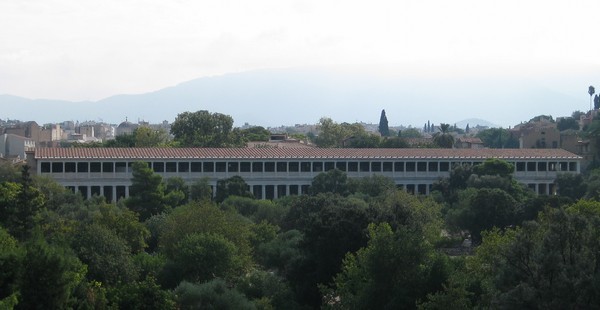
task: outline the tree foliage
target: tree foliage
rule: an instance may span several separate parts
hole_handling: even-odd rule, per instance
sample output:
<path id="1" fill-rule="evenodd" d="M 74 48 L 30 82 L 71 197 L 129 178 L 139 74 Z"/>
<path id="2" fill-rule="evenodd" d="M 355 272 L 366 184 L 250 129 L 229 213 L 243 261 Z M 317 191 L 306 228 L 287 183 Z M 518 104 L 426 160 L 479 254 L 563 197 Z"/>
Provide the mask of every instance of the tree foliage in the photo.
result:
<path id="1" fill-rule="evenodd" d="M 242 129 L 240 132 L 245 141 L 261 141 L 265 142 L 269 141 L 271 136 L 271 132 L 263 127 L 261 126 L 255 126 L 246 129 Z"/>
<path id="2" fill-rule="evenodd" d="M 289 269 L 288 276 L 291 285 L 304 302 L 315 307 L 321 303 L 321 298 L 316 284 L 330 282 L 333 276 L 340 271 L 340 263 L 347 252 L 354 252 L 366 244 L 365 231 L 369 222 L 366 204 L 361 200 L 343 197 L 330 193 L 313 196 L 299 196 L 292 205 L 284 221 L 283 226 L 285 230 L 295 229 L 300 231 L 304 236 L 299 246 L 303 257 L 297 260 Z"/>
<path id="3" fill-rule="evenodd" d="M 173 263 L 178 273 L 182 275 L 184 280 L 197 283 L 205 282 L 217 278 L 229 278 L 241 273 L 243 269 L 243 259 L 237 256 L 239 252 L 234 244 L 221 235 L 206 233 L 193 233 L 183 237 L 175 246 L 172 257 Z"/>
<path id="4" fill-rule="evenodd" d="M 386 110 L 382 110 L 379 123 L 378 130 L 381 135 L 385 137 L 389 136 L 390 134 L 390 130 L 389 130 L 387 117 L 385 111 Z"/>
<path id="5" fill-rule="evenodd" d="M 222 211 L 212 204 L 208 203 L 191 203 L 174 209 L 166 218 L 159 237 L 159 247 L 164 254 L 170 258 L 174 258 L 177 254 L 177 244 L 187 236 L 193 234 L 214 234 L 223 236 L 225 239 L 234 244 L 242 266 L 246 267 L 250 265 L 251 245 L 250 240 L 252 233 L 250 228 L 252 224 L 243 218 L 234 213 Z"/>
<path id="6" fill-rule="evenodd" d="M 519 148 L 519 141 L 511 135 L 511 134 L 507 129 L 499 128 L 491 128 L 489 129 L 483 130 L 477 133 L 476 137 L 481 139 L 485 147 L 492 148 Z"/>
<path id="7" fill-rule="evenodd" d="M 20 294 L 18 308 L 21 309 L 59 309 L 68 308 L 70 299 L 79 283 L 84 279 L 86 272 L 86 267 L 67 249 L 58 246 L 50 245 L 40 236 L 35 236 L 25 244 L 25 255 L 22 264 L 22 272 L 20 276 L 19 289 Z"/>
<path id="8" fill-rule="evenodd" d="M 237 196 L 250 198 L 254 198 L 254 195 L 249 191 L 249 187 L 242 177 L 238 176 L 234 176 L 229 178 L 217 181 L 217 191 L 215 200 L 219 203 L 224 201 L 227 197 L 232 196 Z"/>
<path id="9" fill-rule="evenodd" d="M 450 132 L 450 126 L 451 125 L 442 123 L 441 125 L 440 123 L 440 129 L 441 131 L 434 134 L 433 139 L 435 145 L 441 148 L 452 148 L 454 144 L 454 138 Z"/>
<path id="10" fill-rule="evenodd" d="M 208 178 L 201 178 L 193 183 L 190 187 L 190 197 L 191 201 L 209 201 L 213 198 L 213 193 L 212 188 L 209 182 Z"/>
<path id="11" fill-rule="evenodd" d="M 410 127 L 399 132 L 399 137 L 408 138 L 422 138 L 423 136 L 421 132 L 415 128 L 410 128 Z"/>
<path id="12" fill-rule="evenodd" d="M 558 191 L 561 196 L 568 197 L 574 200 L 577 200 L 583 197 L 586 193 L 587 188 L 582 175 L 578 174 L 562 173 L 558 174 L 555 182 L 558 187 Z"/>
<path id="13" fill-rule="evenodd" d="M 560 131 L 569 130 L 569 129 L 578 131 L 580 128 L 578 120 L 575 119 L 570 117 L 568 118 L 561 118 L 557 123 L 557 129 Z"/>
<path id="14" fill-rule="evenodd" d="M 46 198 L 36 186 L 29 172 L 29 166 L 24 165 L 22 168 L 20 181 L 18 183 L 12 182 L 6 182 L 0 183 L 0 223 L 10 231 L 18 240 L 24 240 L 28 238 L 32 231 L 39 221 L 39 214 L 45 206 Z"/>
<path id="15" fill-rule="evenodd" d="M 164 190 L 164 186 L 161 176 L 154 173 L 152 169 L 144 162 L 134 162 L 132 168 L 132 183 L 130 187 L 130 196 L 126 202 L 127 207 L 133 211 L 139 214 L 141 220 L 145 220 L 151 216 L 165 211 L 167 207 L 164 202 L 165 197 Z"/>
<path id="16" fill-rule="evenodd" d="M 369 225 L 369 241 L 367 246 L 359 250 L 354 254 L 348 254 L 344 260 L 342 270 L 334 279 L 334 289 L 327 295 L 326 302 L 334 308 L 345 309 L 416 309 L 417 301 L 424 298 L 429 293 L 440 290 L 449 273 L 444 255 L 436 254 L 430 244 L 427 244 L 419 234 L 406 229 L 399 229 L 394 233 L 388 224 L 383 223 L 378 225 L 373 224 Z"/>
<path id="17" fill-rule="evenodd" d="M 251 310 L 255 309 L 254 304 L 249 301 L 246 297 L 235 289 L 231 289 L 223 279 L 214 279 L 212 281 L 200 284 L 196 284 L 188 282 L 183 282 L 174 290 L 177 297 L 177 304 L 180 309 L 238 309 L 242 310 L 247 309 Z"/>
<path id="18" fill-rule="evenodd" d="M 362 125 L 357 123 L 353 124 L 345 123 L 339 124 L 334 122 L 332 119 L 324 117 L 325 118 L 321 118 L 317 126 L 319 133 L 314 142 L 317 146 L 322 148 L 345 147 L 347 140 L 356 140 L 353 142 L 360 146 L 365 144 L 368 146 L 372 145 L 374 140 L 378 145 L 378 137 L 371 138 L 371 134 L 367 133 Z"/>
<path id="19" fill-rule="evenodd" d="M 514 165 L 502 160 L 498 159 L 486 159 L 482 164 L 476 165 L 472 168 L 474 173 L 480 176 L 484 175 L 497 176 L 504 178 L 511 178 L 514 171 Z"/>
<path id="20" fill-rule="evenodd" d="M 600 276 L 597 271 L 598 257 L 598 216 L 587 217 L 576 212 L 570 213 L 559 210 L 550 210 L 539 223 L 528 223 L 518 230 L 513 241 L 509 243 L 494 264 L 498 275 L 494 282 L 497 291 L 493 300 L 499 304 L 515 307 L 526 307 L 534 305 L 543 308 L 595 308 L 600 306 L 599 289 L 594 283 L 598 283 Z"/>
<path id="21" fill-rule="evenodd" d="M 473 242 L 479 243 L 481 239 L 481 232 L 496 227 L 502 229 L 506 228 L 516 223 L 520 211 L 519 206 L 513 197 L 503 190 L 499 189 L 482 188 L 480 189 L 471 188 L 462 192 L 459 196 L 459 201 L 456 209 L 452 210 L 449 216 L 454 223 L 459 227 L 466 229 L 470 232 Z"/>
<path id="22" fill-rule="evenodd" d="M 137 271 L 134 267 L 131 255 L 131 250 L 124 241 L 113 232 L 105 228 L 98 225 L 82 225 L 77 231 L 72 242 L 72 247 L 80 260 L 88 266 L 88 279 L 110 284 L 116 284 L 120 282 L 129 282 L 137 278 Z"/>
<path id="23" fill-rule="evenodd" d="M 142 280 L 130 282 L 116 287 L 111 290 L 111 306 L 118 309 L 178 309 L 175 300 L 173 292 L 164 290 L 157 284 L 155 279 L 151 277 L 148 277 Z"/>
<path id="24" fill-rule="evenodd" d="M 321 193 L 333 193 L 338 194 L 343 196 L 348 194 L 348 179 L 346 173 L 338 169 L 334 169 L 329 171 L 318 174 L 313 180 L 311 184 L 310 190 L 311 194 L 315 195 Z"/>
<path id="25" fill-rule="evenodd" d="M 72 147 L 118 147 L 122 148 L 133 147 L 165 147 L 169 145 L 169 134 L 163 129 L 154 129 L 148 126 L 141 126 L 136 128 L 135 128 L 131 134 L 122 134 L 117 136 L 113 139 L 105 141 L 101 143 L 73 143 Z"/>
<path id="26" fill-rule="evenodd" d="M 233 129 L 233 117 L 219 113 L 211 113 L 205 110 L 201 110 L 196 112 L 186 112 L 178 114 L 176 119 L 171 126 L 171 132 L 174 136 L 175 141 L 181 146 L 188 147 L 230 147 L 243 145 L 240 134 Z"/>

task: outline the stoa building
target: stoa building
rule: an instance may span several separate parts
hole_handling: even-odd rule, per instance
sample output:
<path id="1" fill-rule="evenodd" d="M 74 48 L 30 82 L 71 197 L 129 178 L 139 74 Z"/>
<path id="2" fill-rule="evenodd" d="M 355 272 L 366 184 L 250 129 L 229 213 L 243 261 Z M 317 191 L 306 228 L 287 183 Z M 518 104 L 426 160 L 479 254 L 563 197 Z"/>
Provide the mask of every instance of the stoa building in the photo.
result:
<path id="1" fill-rule="evenodd" d="M 83 196 L 101 195 L 113 201 L 129 196 L 132 174 L 132 163 L 139 161 L 146 162 L 155 172 L 164 178 L 179 177 L 189 184 L 205 178 L 214 189 L 218 180 L 239 176 L 245 180 L 256 197 L 262 199 L 273 199 L 284 196 L 306 194 L 315 175 L 337 168 L 353 178 L 381 175 L 391 178 L 400 187 L 411 193 L 426 195 L 430 193 L 433 183 L 441 177 L 448 177 L 452 167 L 457 164 L 475 165 L 492 158 L 503 160 L 515 165 L 513 177 L 539 194 L 553 194 L 557 191 L 554 182 L 558 173 L 580 173 L 582 157 L 561 149 L 360 149 L 338 148 L 325 149 L 317 148 L 38 148 L 33 152 L 28 152 L 28 162 L 33 173 L 50 177 L 67 188 L 81 192 Z"/>

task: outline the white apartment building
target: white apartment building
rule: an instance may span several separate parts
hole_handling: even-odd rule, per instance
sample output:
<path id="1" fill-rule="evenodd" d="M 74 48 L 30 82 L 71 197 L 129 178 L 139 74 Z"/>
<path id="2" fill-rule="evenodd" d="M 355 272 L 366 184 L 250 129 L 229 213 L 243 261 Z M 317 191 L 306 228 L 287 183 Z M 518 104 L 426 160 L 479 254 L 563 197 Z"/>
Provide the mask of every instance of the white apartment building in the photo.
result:
<path id="1" fill-rule="evenodd" d="M 35 149 L 35 142 L 33 139 L 13 134 L 2 134 L 0 137 L 0 158 L 10 158 L 15 159 L 24 160 L 26 156 L 26 152 Z"/>

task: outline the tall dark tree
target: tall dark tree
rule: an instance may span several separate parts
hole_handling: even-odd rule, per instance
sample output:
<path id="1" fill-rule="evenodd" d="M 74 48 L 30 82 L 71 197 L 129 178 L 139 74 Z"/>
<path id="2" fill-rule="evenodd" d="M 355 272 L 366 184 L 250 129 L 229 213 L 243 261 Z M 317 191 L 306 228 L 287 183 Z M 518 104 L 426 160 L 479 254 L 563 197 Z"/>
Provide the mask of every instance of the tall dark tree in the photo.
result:
<path id="1" fill-rule="evenodd" d="M 390 135 L 387 117 L 386 116 L 385 110 L 382 110 L 379 123 L 379 132 L 382 136 L 386 137 Z"/>
<path id="2" fill-rule="evenodd" d="M 126 202 L 127 207 L 133 211 L 138 213 L 142 221 L 152 216 L 165 211 L 164 196 L 164 184 L 160 175 L 154 173 L 152 169 L 148 167 L 147 163 L 143 162 L 135 162 L 132 167 L 132 184 L 130 188 L 130 196 Z"/>
<path id="3" fill-rule="evenodd" d="M 594 87 L 590 85 L 588 89 L 588 93 L 590 96 L 590 111 L 592 108 L 592 97 L 595 93 L 595 89 Z"/>
<path id="4" fill-rule="evenodd" d="M 10 212 L 12 228 L 12 232 L 18 239 L 23 240 L 27 238 L 36 223 L 36 215 L 44 205 L 45 199 L 40 191 L 33 185 L 33 181 L 29 172 L 29 166 L 25 165 L 22 168 L 21 183 L 20 181 L 21 188 L 16 199 L 17 203 L 16 208 Z"/>
<path id="5" fill-rule="evenodd" d="M 600 109 L 600 96 L 596 95 L 594 97 L 594 108 L 595 110 Z"/>

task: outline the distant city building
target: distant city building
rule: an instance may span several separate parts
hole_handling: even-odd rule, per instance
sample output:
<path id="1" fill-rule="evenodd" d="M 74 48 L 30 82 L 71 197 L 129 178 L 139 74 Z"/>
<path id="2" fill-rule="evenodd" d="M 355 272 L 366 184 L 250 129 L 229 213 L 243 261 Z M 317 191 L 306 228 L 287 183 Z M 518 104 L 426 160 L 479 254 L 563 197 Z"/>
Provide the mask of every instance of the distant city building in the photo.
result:
<path id="1" fill-rule="evenodd" d="M 483 142 L 480 138 L 472 137 L 460 137 L 455 140 L 455 147 L 457 148 L 470 149 L 480 149 L 484 148 L 484 146 Z"/>
<path id="2" fill-rule="evenodd" d="M 15 160 L 24 160 L 26 157 L 26 152 L 34 150 L 36 145 L 34 140 L 29 138 L 13 134 L 4 134 L 0 136 L 0 158 L 10 159 Z"/>
<path id="3" fill-rule="evenodd" d="M 519 139 L 520 148 L 560 148 L 560 133 L 555 122 L 549 119 L 541 117 L 539 120 L 517 125 L 512 129 L 510 131 L 515 137 Z"/>
<path id="4" fill-rule="evenodd" d="M 132 134 L 134 131 L 138 126 L 137 124 L 134 124 L 126 120 L 118 125 L 116 129 L 116 136 L 118 136 L 128 134 Z"/>

